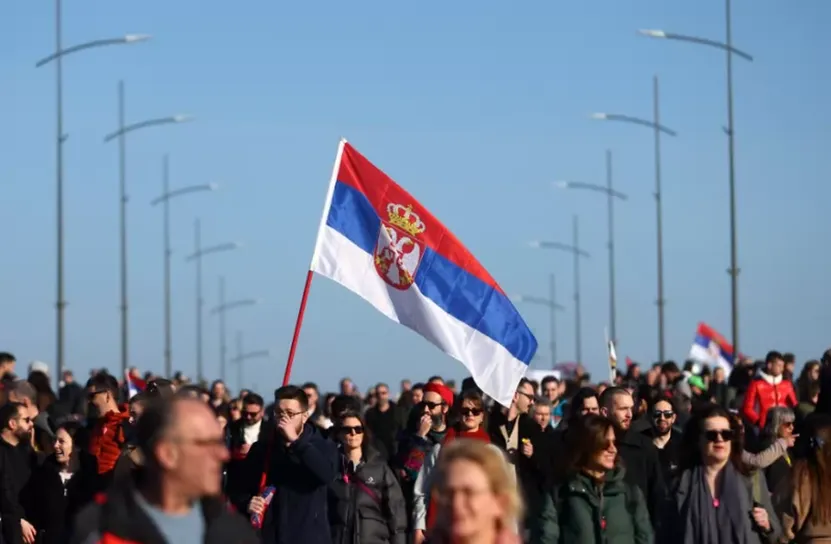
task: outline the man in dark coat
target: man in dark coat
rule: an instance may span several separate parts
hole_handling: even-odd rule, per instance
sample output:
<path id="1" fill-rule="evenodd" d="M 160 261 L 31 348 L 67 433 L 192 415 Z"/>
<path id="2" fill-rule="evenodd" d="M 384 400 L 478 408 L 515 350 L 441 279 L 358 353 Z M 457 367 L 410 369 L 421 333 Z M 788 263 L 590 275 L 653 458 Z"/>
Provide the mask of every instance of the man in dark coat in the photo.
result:
<path id="1" fill-rule="evenodd" d="M 292 386 L 285 386 L 275 391 L 275 423 L 277 431 L 270 440 L 255 443 L 249 451 L 239 486 L 231 485 L 238 490 L 231 498 L 238 510 L 249 515 L 255 513 L 263 517 L 262 544 L 332 544 L 328 518 L 328 486 L 333 482 L 338 470 L 338 454 L 335 444 L 321 435 L 314 425 L 308 423 L 308 401 L 306 393 L 302 389 Z M 261 495 L 267 487 L 275 487 L 275 492 L 269 505 Z"/>
<path id="2" fill-rule="evenodd" d="M 33 422 L 25 406 L 19 403 L 9 402 L 0 408 L 0 516 L 2 516 L 2 536 L 5 544 L 22 544 L 25 538 L 29 541 L 35 541 L 36 535 L 34 526 L 27 521 L 21 500 L 21 493 L 28 481 L 35 463 L 35 455 L 30 445 Z"/>
<path id="3" fill-rule="evenodd" d="M 666 504 L 667 495 L 657 451 L 651 440 L 642 434 L 630 431 L 634 404 L 632 396 L 627 390 L 619 387 L 610 387 L 604 391 L 600 398 L 601 414 L 612 420 L 615 425 L 618 451 L 625 467 L 625 478 L 628 483 L 639 486 L 646 498 L 651 520 L 656 533 L 660 524 L 660 515 Z"/>

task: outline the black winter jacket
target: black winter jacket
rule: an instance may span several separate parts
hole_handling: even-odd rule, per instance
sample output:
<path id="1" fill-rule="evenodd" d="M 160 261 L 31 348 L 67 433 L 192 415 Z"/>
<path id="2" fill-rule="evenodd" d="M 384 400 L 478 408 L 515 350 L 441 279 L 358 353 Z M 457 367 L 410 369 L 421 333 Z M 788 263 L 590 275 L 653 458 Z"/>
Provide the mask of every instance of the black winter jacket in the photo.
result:
<path id="1" fill-rule="evenodd" d="M 262 544 L 331 544 L 331 537 L 328 520 L 328 489 L 338 473 L 338 454 L 335 444 L 322 436 L 315 426 L 307 423 L 298 439 L 287 447 L 281 436 L 275 433 L 267 440 L 256 442 L 250 449 L 238 482 L 229 482 L 232 502 L 240 512 L 247 512 L 251 498 L 259 493 L 261 475 L 266 472 L 266 485 L 276 487 L 275 493 L 265 515 L 262 531 Z"/>
<path id="2" fill-rule="evenodd" d="M 368 453 L 368 460 L 355 467 L 341 455 L 341 471 L 330 487 L 329 513 L 333 544 L 405 544 L 407 534 L 407 512 L 402 491 L 392 471 L 381 456 L 375 452 Z"/>

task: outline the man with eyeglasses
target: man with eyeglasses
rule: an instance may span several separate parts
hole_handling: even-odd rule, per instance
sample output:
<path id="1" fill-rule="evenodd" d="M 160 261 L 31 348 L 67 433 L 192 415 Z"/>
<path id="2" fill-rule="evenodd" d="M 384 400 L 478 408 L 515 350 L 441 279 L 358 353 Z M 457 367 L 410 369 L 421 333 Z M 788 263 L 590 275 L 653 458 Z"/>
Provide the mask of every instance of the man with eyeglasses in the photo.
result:
<path id="1" fill-rule="evenodd" d="M 24 542 L 35 542 L 36 534 L 35 528 L 25 518 L 25 513 L 20 501 L 20 493 L 26 485 L 36 462 L 33 451 L 30 446 L 33 423 L 24 404 L 9 402 L 0 408 L 0 472 L 2 476 L 0 508 L 0 517 L 2 517 L 2 534 L 5 544 L 20 544 Z"/>
<path id="2" fill-rule="evenodd" d="M 650 439 L 657 450 L 659 462 L 662 470 L 665 483 L 673 480 L 678 466 L 681 438 L 681 431 L 674 428 L 677 415 L 672 403 L 668 400 L 660 399 L 654 405 L 650 415 L 651 427 L 642 433 Z"/>
<path id="3" fill-rule="evenodd" d="M 277 430 L 268 439 L 256 442 L 251 448 L 246 459 L 239 489 L 231 499 L 241 512 L 262 517 L 262 542 L 272 544 L 332 544 L 328 520 L 328 487 L 337 474 L 339 457 L 335 444 L 324 437 L 316 427 L 308 422 L 309 414 L 308 397 L 302 389 L 294 386 L 284 386 L 275 391 L 274 423 Z M 267 505 L 263 495 L 269 486 L 274 488 L 273 500 Z"/>
<path id="4" fill-rule="evenodd" d="M 183 397 L 175 397 L 167 399 L 155 399 L 148 403 L 137 424 L 136 441 L 146 463 L 129 477 L 117 479 L 108 491 L 78 515 L 72 542 L 82 544 L 104 542 L 135 543 L 199 544 L 206 543 L 254 544 L 259 542 L 247 521 L 225 507 L 221 494 L 221 479 L 223 463 L 229 458 L 223 433 L 212 409 L 200 400 Z"/>
<path id="5" fill-rule="evenodd" d="M 111 375 L 102 373 L 94 376 L 87 383 L 86 390 L 88 401 L 97 416 L 94 421 L 91 433 L 88 452 L 96 457 L 98 464 L 98 472 L 102 477 L 102 486 L 111 478 L 113 470 L 122 452 L 127 445 L 128 429 L 130 415 L 126 407 L 122 410 L 118 403 L 118 394 L 119 388 L 117 380 Z"/>

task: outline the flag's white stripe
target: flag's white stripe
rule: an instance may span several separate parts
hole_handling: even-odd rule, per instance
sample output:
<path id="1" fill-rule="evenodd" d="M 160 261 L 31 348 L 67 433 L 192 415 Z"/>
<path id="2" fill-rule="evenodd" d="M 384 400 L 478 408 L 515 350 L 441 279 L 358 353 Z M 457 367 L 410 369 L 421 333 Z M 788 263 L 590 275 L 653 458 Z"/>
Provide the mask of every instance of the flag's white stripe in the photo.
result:
<path id="1" fill-rule="evenodd" d="M 689 358 L 704 363 L 712 365 L 714 364 L 723 368 L 728 375 L 732 370 L 732 366 L 728 360 L 723 355 L 716 358 L 714 358 L 711 352 L 706 347 L 702 346 L 696 342 L 692 344 L 690 351 Z"/>
<path id="2" fill-rule="evenodd" d="M 415 285 L 404 291 L 391 287 L 380 278 L 373 263 L 373 256 L 367 253 L 334 229 L 324 226 L 321 232 L 312 270 L 337 282 L 362 297 L 389 318 L 416 331 L 451 356 L 463 363 L 468 369 L 481 389 L 503 405 L 510 405 L 514 392 L 519 381 L 526 373 L 528 366 L 511 355 L 502 345 L 447 313 L 422 294 Z"/>

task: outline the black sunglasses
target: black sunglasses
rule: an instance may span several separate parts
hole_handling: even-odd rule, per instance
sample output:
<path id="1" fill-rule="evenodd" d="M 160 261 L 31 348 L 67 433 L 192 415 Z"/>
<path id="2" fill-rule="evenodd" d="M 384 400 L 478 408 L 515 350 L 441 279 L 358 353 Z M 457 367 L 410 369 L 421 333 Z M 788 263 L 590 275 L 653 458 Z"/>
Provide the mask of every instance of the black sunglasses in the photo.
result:
<path id="1" fill-rule="evenodd" d="M 474 408 L 465 408 L 461 410 L 461 414 L 465 416 L 478 416 L 482 414 L 483 410 L 482 409 Z"/>
<path id="2" fill-rule="evenodd" d="M 716 442 L 720 439 L 726 442 L 731 441 L 734 437 L 734 432 L 728 428 L 723 430 L 708 430 L 704 432 L 705 439 L 709 442 Z"/>
<path id="3" fill-rule="evenodd" d="M 666 419 L 671 419 L 674 415 L 674 410 L 653 410 L 653 419 L 659 419 L 663 418 Z"/>
<path id="4" fill-rule="evenodd" d="M 438 403 L 427 401 L 422 401 L 422 406 L 427 408 L 432 411 L 436 408 L 444 405 L 443 401 Z"/>
<path id="5" fill-rule="evenodd" d="M 359 435 L 363 434 L 364 430 L 363 426 L 357 425 L 359 426 L 341 426 L 339 430 L 342 434 L 347 435 L 356 434 L 354 435 Z"/>
<path id="6" fill-rule="evenodd" d="M 249 417 L 253 418 L 259 415 L 259 410 L 257 411 L 243 411 L 244 418 L 245 417 Z"/>

